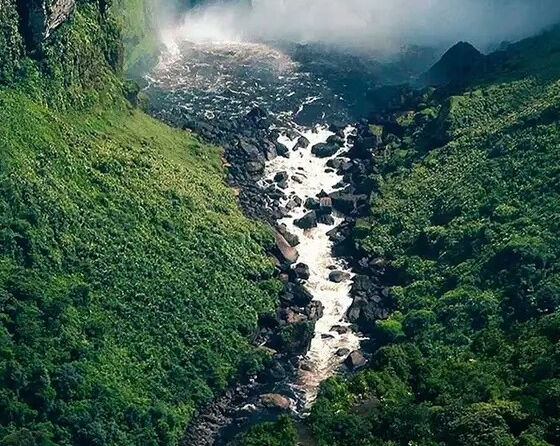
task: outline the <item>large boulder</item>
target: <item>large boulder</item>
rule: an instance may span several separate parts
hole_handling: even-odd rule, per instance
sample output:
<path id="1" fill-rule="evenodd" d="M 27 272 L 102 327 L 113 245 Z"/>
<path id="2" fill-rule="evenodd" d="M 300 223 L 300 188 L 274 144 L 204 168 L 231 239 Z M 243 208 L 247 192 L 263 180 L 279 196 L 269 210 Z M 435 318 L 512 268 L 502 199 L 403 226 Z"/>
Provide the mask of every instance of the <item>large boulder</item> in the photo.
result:
<path id="1" fill-rule="evenodd" d="M 299 149 L 297 148 L 302 148 L 304 149 L 308 147 L 310 143 L 310 142 L 306 137 L 302 135 L 297 139 L 296 143 L 293 148 L 295 150 Z"/>
<path id="2" fill-rule="evenodd" d="M 357 138 L 350 150 L 348 152 L 348 157 L 354 159 L 368 159 L 372 157 L 373 150 L 377 148 L 382 142 L 381 137 L 376 135 L 372 135 L 374 136 L 362 137 Z"/>
<path id="3" fill-rule="evenodd" d="M 309 320 L 314 322 L 323 317 L 324 310 L 324 306 L 323 305 L 320 301 L 314 300 L 306 307 L 306 313 Z"/>
<path id="4" fill-rule="evenodd" d="M 345 146 L 344 145 L 345 142 L 343 138 L 336 134 L 328 137 L 327 141 L 327 144 L 335 145 L 339 147 Z"/>
<path id="5" fill-rule="evenodd" d="M 275 231 L 275 238 L 276 246 L 282 257 L 285 262 L 291 263 L 295 263 L 298 259 L 299 255 L 298 251 L 293 247 L 288 242 L 284 237 L 284 236 L 277 231 Z"/>
<path id="6" fill-rule="evenodd" d="M 323 197 L 319 199 L 319 208 L 317 211 L 318 214 L 331 214 L 333 209 L 332 199 L 329 197 Z"/>
<path id="7" fill-rule="evenodd" d="M 329 226 L 333 226 L 335 223 L 334 217 L 332 215 L 328 214 L 321 214 L 317 216 L 317 223 Z"/>
<path id="8" fill-rule="evenodd" d="M 289 282 L 291 283 L 286 284 L 281 297 L 282 302 L 287 305 L 294 305 L 298 307 L 303 308 L 310 304 L 312 302 L 313 296 L 304 286 L 298 283 Z"/>
<path id="9" fill-rule="evenodd" d="M 297 263 L 294 269 L 294 272 L 297 278 L 300 279 L 304 280 L 308 280 L 310 276 L 310 270 L 308 265 L 303 263 Z"/>
<path id="10" fill-rule="evenodd" d="M 259 179 L 262 175 L 264 173 L 265 167 L 265 162 L 263 161 L 249 161 L 245 163 L 245 169 L 249 175 L 255 179 Z"/>
<path id="11" fill-rule="evenodd" d="M 347 312 L 347 317 L 350 322 L 354 324 L 357 324 L 361 331 L 366 332 L 370 332 L 375 326 L 375 322 L 379 320 L 384 320 L 388 318 L 390 314 L 390 310 L 385 303 L 378 301 L 381 299 L 369 299 L 361 297 L 356 297 Z"/>
<path id="12" fill-rule="evenodd" d="M 292 247 L 296 247 L 300 242 L 298 236 L 288 231 L 286 225 L 284 224 L 280 224 L 282 225 L 277 225 L 276 229 L 284 238 L 289 244 Z"/>
<path id="13" fill-rule="evenodd" d="M 294 220 L 294 224 L 297 226 L 302 229 L 308 229 L 317 227 L 317 216 L 315 211 L 310 211 L 301 218 L 299 219 Z"/>
<path id="14" fill-rule="evenodd" d="M 347 367 L 351 370 L 356 370 L 366 365 L 367 361 L 365 357 L 358 351 L 353 351 L 345 360 L 344 362 Z"/>
<path id="15" fill-rule="evenodd" d="M 332 193 L 331 192 L 330 196 L 332 200 L 332 204 L 335 209 L 344 214 L 348 215 L 357 210 L 359 206 L 367 203 L 367 196 L 363 194 L 359 195 L 350 194 L 344 191 L 336 191 Z"/>
<path id="16" fill-rule="evenodd" d="M 335 270 L 336 271 L 331 271 L 329 274 L 329 280 L 332 282 L 336 283 L 340 283 L 342 282 L 350 279 L 350 274 L 347 272 Z"/>
<path id="17" fill-rule="evenodd" d="M 285 411 L 290 409 L 291 405 L 291 401 L 286 397 L 282 395 L 278 394 L 264 394 L 259 397 L 259 401 L 261 405 L 267 408 L 271 408 L 276 409 L 283 410 Z"/>
<path id="18" fill-rule="evenodd" d="M 340 147 L 336 144 L 322 143 L 318 143 L 313 146 L 311 150 L 312 154 L 320 158 L 326 158 L 335 155 L 339 151 Z"/>
<path id="19" fill-rule="evenodd" d="M 317 199 L 313 197 L 308 197 L 305 202 L 304 207 L 309 210 L 315 210 L 319 209 L 320 205 L 320 201 Z"/>

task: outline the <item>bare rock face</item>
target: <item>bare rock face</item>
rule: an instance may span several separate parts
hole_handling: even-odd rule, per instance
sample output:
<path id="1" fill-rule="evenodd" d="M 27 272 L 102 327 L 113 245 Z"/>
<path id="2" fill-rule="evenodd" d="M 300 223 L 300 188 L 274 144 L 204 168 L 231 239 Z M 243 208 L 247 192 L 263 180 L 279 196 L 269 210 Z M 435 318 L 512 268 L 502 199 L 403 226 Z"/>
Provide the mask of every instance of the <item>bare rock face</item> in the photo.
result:
<path id="1" fill-rule="evenodd" d="M 68 19 L 75 9 L 76 4 L 76 0 L 18 0 L 18 11 L 21 19 L 22 33 L 29 49 L 33 49 L 52 33 L 51 32 L 57 28 Z"/>
<path id="2" fill-rule="evenodd" d="M 278 394 L 264 394 L 260 396 L 260 403 L 265 407 L 278 409 L 283 410 L 289 410 L 291 405 L 290 400 L 286 397 L 282 395 Z"/>
<path id="3" fill-rule="evenodd" d="M 296 249 L 289 244 L 286 240 L 283 235 L 282 235 L 277 231 L 275 231 L 275 235 L 276 245 L 284 260 L 289 263 L 294 263 L 298 260 L 299 255 Z"/>

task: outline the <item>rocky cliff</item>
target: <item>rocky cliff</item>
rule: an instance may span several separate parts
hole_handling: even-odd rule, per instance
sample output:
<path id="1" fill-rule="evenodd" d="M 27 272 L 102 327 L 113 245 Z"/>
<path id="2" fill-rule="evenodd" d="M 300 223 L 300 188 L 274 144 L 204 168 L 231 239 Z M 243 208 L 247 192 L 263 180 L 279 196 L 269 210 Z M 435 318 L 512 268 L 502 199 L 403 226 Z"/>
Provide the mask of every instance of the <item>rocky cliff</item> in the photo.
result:
<path id="1" fill-rule="evenodd" d="M 39 44 L 55 29 L 70 17 L 76 5 L 76 0 L 16 0 L 17 9 L 19 16 L 20 30 L 25 40 L 26 46 L 31 49 L 35 48 Z M 11 0 L 4 0 L 5 3 Z"/>

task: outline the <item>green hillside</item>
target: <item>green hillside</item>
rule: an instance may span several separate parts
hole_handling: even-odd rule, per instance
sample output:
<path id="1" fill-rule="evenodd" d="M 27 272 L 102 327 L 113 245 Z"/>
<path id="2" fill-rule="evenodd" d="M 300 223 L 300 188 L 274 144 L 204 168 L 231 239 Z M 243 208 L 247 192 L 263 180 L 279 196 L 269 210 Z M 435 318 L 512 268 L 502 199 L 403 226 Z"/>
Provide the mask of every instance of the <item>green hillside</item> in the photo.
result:
<path id="1" fill-rule="evenodd" d="M 404 138 L 395 140 L 377 155 L 380 173 L 375 176 L 381 191 L 372 198 L 370 216 L 360 221 L 353 236 L 362 250 L 373 257 L 382 257 L 389 263 L 385 280 L 397 309 L 389 319 L 368 328 L 374 353 L 369 368 L 348 380 L 334 378 L 324 386 L 322 396 L 313 409 L 311 423 L 319 446 L 438 445 L 479 446 L 540 446 L 560 444 L 560 318 L 557 311 L 560 304 L 560 28 L 536 38 L 525 40 L 485 59 L 483 69 L 461 90 L 442 88 L 429 93 L 428 99 L 411 110 L 403 110 L 399 121 L 404 128 Z"/>
<path id="2" fill-rule="evenodd" d="M 82 3 L 72 18 L 32 54 L 3 52 L 4 68 L 0 93 L 0 445 L 132 445 L 177 444 L 194 409 L 209 400 L 240 374 L 257 369 L 264 359 L 249 346 L 259 313 L 273 309 L 278 288 L 263 248 L 272 239 L 267 229 L 243 217 L 232 192 L 224 184 L 220 149 L 204 145 L 188 133 L 165 126 L 132 107 L 124 98 L 125 92 L 134 103 L 134 89 L 121 81 L 122 58 L 119 26 L 112 16 L 101 17 L 94 2 Z M 0 42 L 19 39 L 13 13 L 1 16 Z"/>

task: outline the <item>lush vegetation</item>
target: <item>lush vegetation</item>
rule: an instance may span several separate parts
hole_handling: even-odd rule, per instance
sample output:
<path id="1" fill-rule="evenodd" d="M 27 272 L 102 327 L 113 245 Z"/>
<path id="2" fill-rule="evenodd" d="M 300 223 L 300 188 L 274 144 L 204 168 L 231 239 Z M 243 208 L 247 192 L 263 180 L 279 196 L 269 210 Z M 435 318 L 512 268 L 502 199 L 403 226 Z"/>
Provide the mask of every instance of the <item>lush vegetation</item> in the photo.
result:
<path id="1" fill-rule="evenodd" d="M 263 423 L 257 425 L 238 435 L 234 440 L 232 446 L 296 446 L 298 439 L 298 434 L 291 419 L 288 416 L 284 415 L 279 417 L 276 421 Z"/>
<path id="2" fill-rule="evenodd" d="M 377 445 L 543 446 L 560 444 L 560 228 L 560 29 L 539 37 L 524 41 L 488 58 L 483 71 L 461 91 L 438 90 L 427 92 L 426 100 L 401 115 L 399 121 L 405 130 L 403 139 L 393 138 L 380 160 L 380 172 L 375 178 L 381 190 L 371 201 L 371 216 L 360 222 L 355 232 L 356 240 L 365 253 L 385 258 L 389 265 L 386 280 L 398 310 L 388 319 L 370 327 L 373 354 L 369 368 L 348 380 L 336 378 L 327 382 L 310 418 L 318 445 L 340 446 Z"/>
<path id="3" fill-rule="evenodd" d="M 101 15 L 95 2 L 82 2 L 73 17 L 31 55 L 2 53 L 2 60 L 10 60 L 10 70 L 3 71 L 0 105 L 0 445 L 176 445 L 195 408 L 208 401 L 239 375 L 258 369 L 266 358 L 249 346 L 259 314 L 274 307 L 278 283 L 271 278 L 272 266 L 262 251 L 271 238 L 266 229 L 243 218 L 232 192 L 224 186 L 220 149 L 204 145 L 186 132 L 169 128 L 136 110 L 124 98 L 123 92 L 134 100 L 134 88 L 126 88 L 118 75 L 122 66 L 122 49 L 118 21 Z M 17 38 L 14 8 L 1 22 L 0 51 L 5 39 Z"/>

